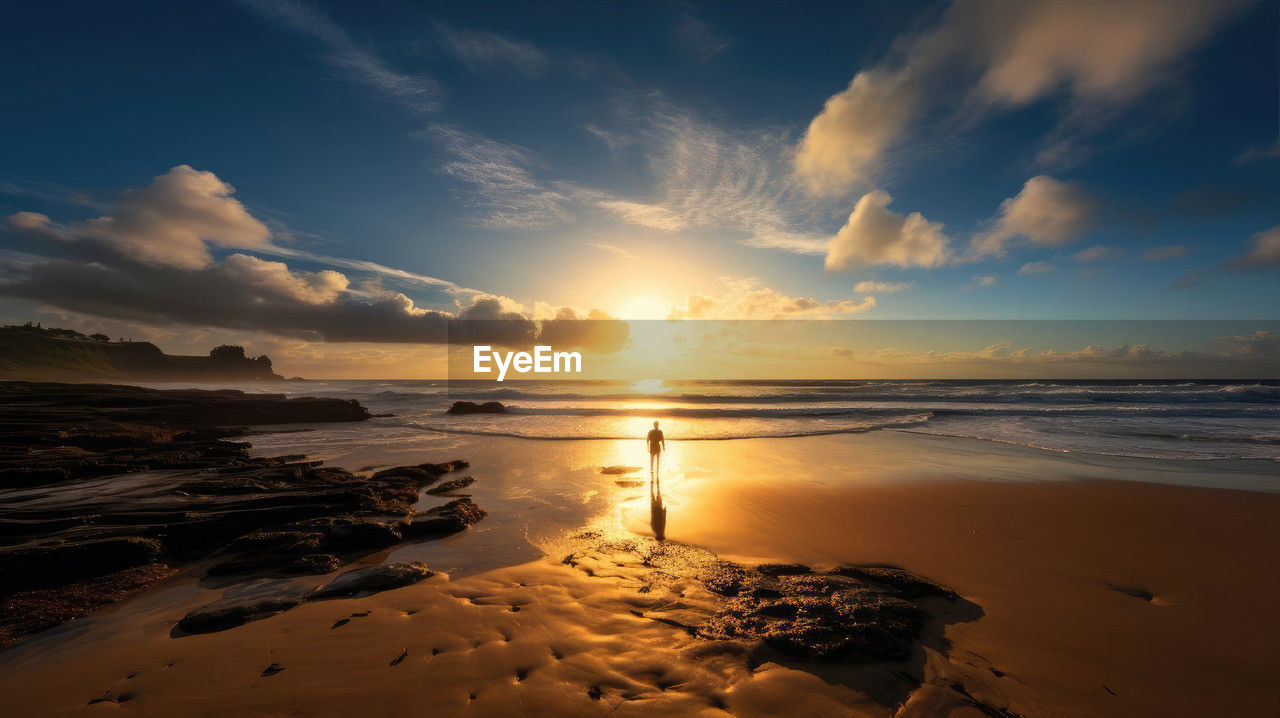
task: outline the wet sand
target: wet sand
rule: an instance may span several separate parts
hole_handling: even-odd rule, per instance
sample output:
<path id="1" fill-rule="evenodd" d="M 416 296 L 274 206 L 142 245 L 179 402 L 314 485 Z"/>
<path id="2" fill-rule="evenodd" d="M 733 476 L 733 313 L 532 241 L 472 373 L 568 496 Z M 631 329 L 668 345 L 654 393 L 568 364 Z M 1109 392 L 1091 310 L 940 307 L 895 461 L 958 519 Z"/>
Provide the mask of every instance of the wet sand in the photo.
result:
<path id="1" fill-rule="evenodd" d="M 658 617 L 703 610 L 713 598 L 693 585 L 657 595 L 636 590 L 637 563 L 624 556 L 602 557 L 594 576 L 559 562 L 565 548 L 557 537 L 584 525 L 641 537 L 654 533 L 648 483 L 598 472 L 601 466 L 634 464 L 635 447 L 622 442 L 487 441 L 459 447 L 455 438 L 437 436 L 378 450 L 389 465 L 447 445 L 479 458 L 472 466 L 477 500 L 491 507 L 491 519 L 445 541 L 395 549 L 394 559 L 418 558 L 455 574 L 363 598 L 316 602 L 220 633 L 172 638 L 169 631 L 185 612 L 218 594 L 189 576 L 0 654 L 0 692 L 16 715 L 80 714 L 123 709 L 143 715 L 419 714 L 694 715 L 895 715 L 932 715 L 982 715 L 976 703 L 1025 715 L 1273 715 L 1280 704 L 1276 562 L 1280 555 L 1280 494 L 1124 480 L 1160 478 L 1175 483 L 1266 487 L 1276 471 L 1267 463 L 1161 462 L 1065 456 L 975 442 L 879 432 L 857 436 L 674 444 L 662 481 L 666 537 L 746 561 L 799 561 L 822 567 L 844 562 L 895 563 L 955 589 L 978 610 L 940 607 L 924 649 L 905 663 L 859 667 L 761 659 L 740 646 L 700 639 Z M 325 456 L 345 465 L 372 451 L 351 445 Z M 921 679 L 905 695 L 897 672 Z M 526 535 L 548 558 L 531 557 Z"/>

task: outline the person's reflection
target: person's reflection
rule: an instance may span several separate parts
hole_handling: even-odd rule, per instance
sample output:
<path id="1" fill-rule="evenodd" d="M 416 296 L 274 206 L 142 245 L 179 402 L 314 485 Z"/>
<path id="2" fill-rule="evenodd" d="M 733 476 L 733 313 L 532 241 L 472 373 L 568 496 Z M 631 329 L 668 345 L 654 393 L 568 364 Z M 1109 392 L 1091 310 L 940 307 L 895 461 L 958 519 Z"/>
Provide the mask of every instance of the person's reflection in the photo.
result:
<path id="1" fill-rule="evenodd" d="M 660 475 L 656 473 L 651 475 L 650 492 L 651 518 L 651 527 L 658 541 L 664 541 L 667 516 L 667 510 L 663 503 L 660 485 Z"/>

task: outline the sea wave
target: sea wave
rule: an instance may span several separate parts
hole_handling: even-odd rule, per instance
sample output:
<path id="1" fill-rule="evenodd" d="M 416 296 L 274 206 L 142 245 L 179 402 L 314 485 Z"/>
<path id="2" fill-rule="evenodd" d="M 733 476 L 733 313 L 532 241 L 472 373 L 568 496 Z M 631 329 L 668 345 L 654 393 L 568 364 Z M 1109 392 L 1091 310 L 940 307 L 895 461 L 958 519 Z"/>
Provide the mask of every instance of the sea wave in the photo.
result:
<path id="1" fill-rule="evenodd" d="M 376 413 L 395 414 L 377 421 L 402 424 L 409 430 L 546 440 L 581 439 L 631 439 L 650 420 L 662 420 L 671 439 L 783 438 L 896 430 L 969 438 L 1064 452 L 1189 459 L 1280 459 L 1280 381 L 1266 380 L 1168 380 L 1102 381 L 1064 380 L 988 381 L 913 380 L 909 381 L 722 381 L 670 382 L 659 388 L 622 382 L 516 382 L 504 387 L 491 383 L 399 382 L 326 382 L 324 394 L 356 397 Z M 508 414 L 455 416 L 444 413 L 453 400 L 500 401 L 508 407 Z"/>
<path id="2" fill-rule="evenodd" d="M 515 388 L 450 390 L 448 396 L 456 400 L 504 401 L 619 402 L 669 402 L 689 404 L 743 403 L 752 404 L 772 403 L 910 401 L 932 403 L 1068 403 L 1109 404 L 1125 402 L 1164 404 L 1208 403 L 1214 402 L 1280 404 L 1280 386 L 1265 384 L 1220 384 L 1136 385 L 1129 387 L 1054 385 L 1034 384 L 1030 385 L 936 386 L 907 387 L 896 385 L 869 387 L 830 386 L 808 388 L 804 391 L 766 391 L 762 390 L 730 392 L 573 392 Z M 421 398 L 420 392 L 397 395 L 393 392 L 380 392 L 380 396 L 388 398 Z"/>
<path id="3" fill-rule="evenodd" d="M 506 407 L 507 414 L 513 416 L 620 417 L 684 418 L 755 418 L 762 419 L 785 418 L 881 417 L 923 412 L 938 416 L 1028 416 L 1120 417 L 1263 418 L 1280 419 L 1280 407 L 1199 406 L 1195 407 L 1137 405 L 1127 406 L 1063 406 L 1030 407 L 1015 405 L 953 407 L 904 402 L 895 406 L 814 406 L 778 407 L 769 406 L 717 407 L 642 406 L 632 407 L 614 407 L 591 405 L 542 406 L 538 405 L 511 405 Z"/>
<path id="4" fill-rule="evenodd" d="M 879 429 L 896 428 L 923 424 L 931 418 L 929 412 L 887 418 L 879 421 L 854 421 L 837 424 L 790 424 L 788 428 L 776 428 L 764 423 L 755 423 L 755 428 L 702 426 L 695 425 L 671 440 L 724 440 L 754 438 L 789 438 L 838 434 L 863 433 Z M 623 440 L 636 438 L 634 434 L 620 429 L 611 432 L 600 426 L 594 431 L 565 432 L 560 428 L 529 422 L 517 424 L 503 424 L 500 429 L 492 423 L 478 425 L 472 424 L 409 421 L 408 425 L 424 430 L 442 433 L 505 437 L 541 440 Z"/>

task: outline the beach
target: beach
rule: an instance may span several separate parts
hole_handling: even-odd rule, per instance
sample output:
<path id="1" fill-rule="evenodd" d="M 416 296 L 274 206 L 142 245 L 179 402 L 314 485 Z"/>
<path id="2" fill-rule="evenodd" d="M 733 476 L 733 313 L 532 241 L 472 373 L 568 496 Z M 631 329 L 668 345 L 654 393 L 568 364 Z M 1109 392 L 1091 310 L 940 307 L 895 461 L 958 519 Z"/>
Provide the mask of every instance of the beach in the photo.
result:
<path id="1" fill-rule="evenodd" d="M 695 547 L 748 566 L 763 562 L 804 564 L 819 572 L 845 564 L 893 564 L 955 591 L 959 599 L 922 601 L 931 618 L 909 660 L 856 663 L 804 660 L 747 644 L 699 637 L 697 628 L 721 599 L 685 577 L 659 591 L 641 592 L 647 559 L 617 548 L 619 538 L 653 551 L 656 515 L 647 473 L 606 474 L 600 468 L 644 464 L 642 440 L 549 441 L 426 432 L 407 438 L 402 425 L 377 421 L 254 437 L 253 453 L 279 454 L 284 446 L 350 470 L 466 456 L 476 481 L 466 490 L 490 515 L 466 531 L 438 541 L 401 544 L 357 563 L 422 561 L 437 573 L 423 582 L 362 597 L 313 602 L 221 632 L 172 637 L 175 622 L 228 587 L 201 577 L 199 565 L 133 599 L 29 640 L 0 654 L 0 688 L 18 715 L 56 715 L 122 709 L 146 715 L 243 713 L 249 715 L 374 713 L 492 714 L 803 715 L 1268 715 L 1277 707 L 1277 577 L 1270 568 L 1280 554 L 1280 502 L 1274 462 L 1155 459 L 1063 453 L 994 442 L 887 431 L 772 439 L 672 441 L 661 476 L 663 545 Z M 330 575 L 295 580 L 321 586 Z"/>
<path id="2" fill-rule="evenodd" d="M 405 2 L 334 0 L 47 2 L 3 3 L 0 143 L 0 716 L 576 718 L 600 716 L 774 718 L 1280 717 L 1280 140 L 1280 2 L 911 0 L 850 2 Z"/>

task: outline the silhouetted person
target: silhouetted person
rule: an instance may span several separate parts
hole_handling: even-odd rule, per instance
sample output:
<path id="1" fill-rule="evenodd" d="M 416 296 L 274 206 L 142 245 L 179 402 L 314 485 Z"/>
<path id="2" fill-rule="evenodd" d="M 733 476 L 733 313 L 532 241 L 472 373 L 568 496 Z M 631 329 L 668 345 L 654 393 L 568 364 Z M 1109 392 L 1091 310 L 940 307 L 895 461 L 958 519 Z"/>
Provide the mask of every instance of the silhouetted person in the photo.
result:
<path id="1" fill-rule="evenodd" d="M 655 465 L 660 472 L 660 454 L 665 448 L 665 439 L 662 431 L 658 429 L 659 422 L 654 420 L 653 424 L 654 428 L 647 434 L 647 439 L 650 456 L 650 463 L 651 477 L 655 475 Z"/>
<path id="2" fill-rule="evenodd" d="M 650 489 L 651 493 L 650 497 L 651 501 L 651 526 L 656 538 L 660 541 L 665 541 L 665 529 L 667 517 L 667 510 L 663 503 L 660 487 L 660 483 L 656 477 L 651 479 Z"/>

